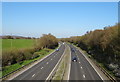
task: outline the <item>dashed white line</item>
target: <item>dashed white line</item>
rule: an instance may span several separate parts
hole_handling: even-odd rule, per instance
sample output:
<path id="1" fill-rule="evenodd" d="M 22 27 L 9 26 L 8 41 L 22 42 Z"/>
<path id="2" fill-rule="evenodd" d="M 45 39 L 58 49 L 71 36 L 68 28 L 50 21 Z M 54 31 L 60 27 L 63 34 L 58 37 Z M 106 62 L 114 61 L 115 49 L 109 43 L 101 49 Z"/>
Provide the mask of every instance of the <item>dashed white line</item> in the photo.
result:
<path id="1" fill-rule="evenodd" d="M 34 77 L 36 75 L 34 74 L 31 76 Z"/>
<path id="2" fill-rule="evenodd" d="M 83 78 L 85 78 L 85 75 L 83 73 Z"/>
<path id="3" fill-rule="evenodd" d="M 40 68 L 43 69 L 43 67 Z"/>
<path id="4" fill-rule="evenodd" d="M 80 62 L 79 61 L 79 63 L 80 63 Z"/>
<path id="5" fill-rule="evenodd" d="M 50 73 L 46 79 L 47 80 L 49 80 L 50 77 L 58 65 L 62 59 L 65 53 L 65 49 L 62 55 L 57 63 Z M 66 45 L 65 48 L 66 50 Z"/>
<path id="6" fill-rule="evenodd" d="M 104 79 L 103 78 L 95 68 L 91 62 L 89 60 L 83 53 L 83 52 L 79 50 L 79 53 L 80 51 L 85 58 L 86 58 L 89 63 L 97 73 L 100 77 L 103 81 Z"/>
<path id="7" fill-rule="evenodd" d="M 51 58 L 51 60 L 52 60 L 52 59 Z"/>
<path id="8" fill-rule="evenodd" d="M 82 70 L 82 67 L 81 68 Z"/>

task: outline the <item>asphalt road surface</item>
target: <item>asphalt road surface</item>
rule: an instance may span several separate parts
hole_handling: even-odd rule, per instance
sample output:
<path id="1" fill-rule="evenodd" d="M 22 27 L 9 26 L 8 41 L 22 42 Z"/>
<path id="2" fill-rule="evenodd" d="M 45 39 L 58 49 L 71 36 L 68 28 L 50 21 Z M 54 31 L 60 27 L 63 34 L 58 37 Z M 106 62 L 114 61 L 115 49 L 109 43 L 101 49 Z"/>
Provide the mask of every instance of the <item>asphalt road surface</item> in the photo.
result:
<path id="1" fill-rule="evenodd" d="M 96 80 L 101 82 L 102 80 L 98 74 L 94 69 L 83 55 L 77 48 L 70 44 L 68 44 L 71 50 L 71 64 L 69 78 L 70 81 L 74 80 L 78 81 L 82 80 L 80 81 L 86 81 L 84 80 L 91 81 L 96 81 Z M 32 67 L 18 76 L 13 79 L 12 81 L 17 80 L 46 80 L 47 78 L 54 68 L 63 54 L 65 49 L 65 44 L 61 43 L 61 45 L 59 49 L 59 51 L 56 51 L 42 61 Z M 72 59 L 73 57 L 77 57 L 77 62 L 73 62 Z"/>
<path id="2" fill-rule="evenodd" d="M 102 80 L 95 70 L 94 69 L 87 60 L 81 53 L 78 49 L 76 49 L 73 45 L 69 44 L 70 48 L 72 49 L 71 52 L 71 65 L 70 76 L 70 80 L 89 80 L 90 81 L 91 80 L 93 81 L 100 80 L 98 81 Z M 77 62 L 73 62 L 72 59 L 74 56 L 77 57 L 78 62 L 77 60 Z"/>
<path id="3" fill-rule="evenodd" d="M 34 66 L 21 74 L 12 80 L 46 80 L 46 79 L 49 75 L 59 60 L 61 56 L 62 56 L 65 49 L 65 45 L 62 44 L 59 49 L 59 51 L 57 51 L 52 54 L 46 58 L 45 59 Z"/>

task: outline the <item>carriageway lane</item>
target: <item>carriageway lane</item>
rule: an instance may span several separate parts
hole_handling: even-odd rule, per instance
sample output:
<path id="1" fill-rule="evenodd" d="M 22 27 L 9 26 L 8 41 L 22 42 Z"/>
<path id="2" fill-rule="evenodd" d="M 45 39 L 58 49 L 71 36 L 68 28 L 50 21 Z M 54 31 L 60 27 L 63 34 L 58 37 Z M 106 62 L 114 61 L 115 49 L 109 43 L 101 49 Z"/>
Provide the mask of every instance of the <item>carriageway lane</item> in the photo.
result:
<path id="1" fill-rule="evenodd" d="M 58 52 L 57 51 L 53 53 L 42 61 L 37 64 L 31 68 L 21 74 L 12 80 L 46 80 L 46 79 L 53 69 L 59 60 L 61 56 L 62 56 L 65 49 L 65 45 L 63 44 L 61 44 L 61 45 Z"/>
<path id="2" fill-rule="evenodd" d="M 74 50 L 75 51 L 71 51 L 71 58 L 75 57 L 73 56 L 77 57 L 78 61 L 76 62 L 72 62 L 71 60 L 71 67 L 70 76 L 70 80 L 89 80 L 96 81 L 97 80 L 102 81 L 102 80 L 95 70 L 94 69 L 83 55 L 80 51 L 75 48 L 77 47 L 72 46 L 74 45 L 69 44 L 70 48 Z"/>

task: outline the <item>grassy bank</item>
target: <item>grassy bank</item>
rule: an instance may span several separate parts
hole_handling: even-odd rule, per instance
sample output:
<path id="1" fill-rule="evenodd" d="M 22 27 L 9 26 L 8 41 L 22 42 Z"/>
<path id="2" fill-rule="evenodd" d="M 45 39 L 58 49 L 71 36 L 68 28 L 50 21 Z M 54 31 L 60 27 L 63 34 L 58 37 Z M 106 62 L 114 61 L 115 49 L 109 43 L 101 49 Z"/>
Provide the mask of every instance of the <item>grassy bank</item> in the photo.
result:
<path id="1" fill-rule="evenodd" d="M 18 63 L 8 66 L 3 67 L 2 76 L 6 75 L 11 72 L 23 66 L 28 64 L 33 61 L 38 60 L 42 58 L 51 53 L 54 49 L 45 49 L 41 50 L 37 52 L 34 53 L 39 54 L 39 57 L 29 60 L 21 61 L 23 62 Z"/>

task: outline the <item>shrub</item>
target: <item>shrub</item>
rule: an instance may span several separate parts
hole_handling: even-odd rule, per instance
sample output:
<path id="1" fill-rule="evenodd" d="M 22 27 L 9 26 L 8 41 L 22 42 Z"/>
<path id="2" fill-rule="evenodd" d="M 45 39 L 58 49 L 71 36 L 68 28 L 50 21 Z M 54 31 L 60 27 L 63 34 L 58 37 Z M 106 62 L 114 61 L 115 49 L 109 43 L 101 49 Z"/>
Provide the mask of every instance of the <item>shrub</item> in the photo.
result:
<path id="1" fill-rule="evenodd" d="M 32 54 L 30 52 L 26 51 L 24 51 L 24 56 L 25 60 L 28 60 L 32 59 Z"/>
<path id="2" fill-rule="evenodd" d="M 36 58 L 40 56 L 40 53 L 39 52 L 35 52 L 32 57 L 32 59 Z"/>
<path id="3" fill-rule="evenodd" d="M 1 53 L 5 55 L 2 55 L 2 66 L 10 65 L 11 63 L 12 57 L 10 56 L 10 52 L 3 52 Z"/>

